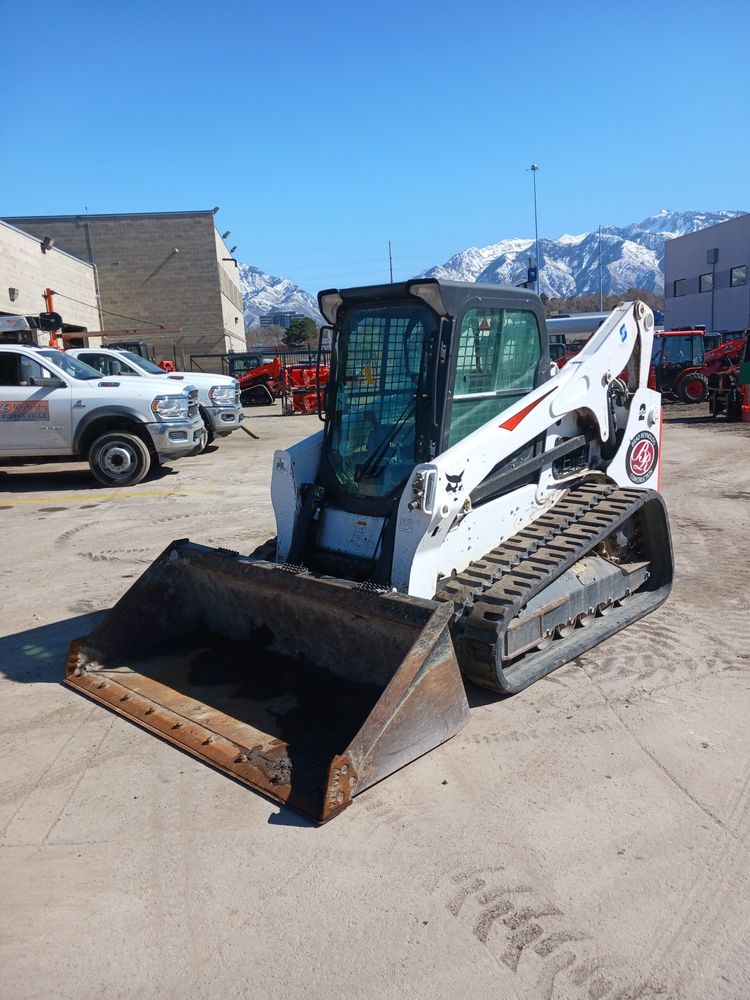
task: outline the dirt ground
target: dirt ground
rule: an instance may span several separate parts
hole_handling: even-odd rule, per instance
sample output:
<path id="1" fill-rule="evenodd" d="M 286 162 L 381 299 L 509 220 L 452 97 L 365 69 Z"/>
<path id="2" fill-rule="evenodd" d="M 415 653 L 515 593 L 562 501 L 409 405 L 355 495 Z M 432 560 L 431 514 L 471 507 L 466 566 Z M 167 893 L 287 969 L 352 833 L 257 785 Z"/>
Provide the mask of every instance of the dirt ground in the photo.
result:
<path id="1" fill-rule="evenodd" d="M 588 998 L 743 998 L 750 996 L 750 504 L 750 425 L 712 424 L 700 409 L 673 406 L 665 423 L 663 486 L 671 516 L 677 571 L 673 596 L 660 611 L 512 699 L 498 701 L 472 692 L 472 720 L 459 736 L 365 793 L 338 819 L 318 829 L 60 685 L 67 642 L 90 627 L 169 542 L 178 537 L 246 552 L 274 532 L 269 488 L 271 452 L 317 429 L 316 419 L 250 411 L 249 424 L 261 440 L 238 433 L 210 454 L 175 463 L 173 471 L 124 492 L 98 488 L 82 465 L 38 466 L 0 471 L 0 584 L 0 996 L 5 1000 L 284 998 Z"/>

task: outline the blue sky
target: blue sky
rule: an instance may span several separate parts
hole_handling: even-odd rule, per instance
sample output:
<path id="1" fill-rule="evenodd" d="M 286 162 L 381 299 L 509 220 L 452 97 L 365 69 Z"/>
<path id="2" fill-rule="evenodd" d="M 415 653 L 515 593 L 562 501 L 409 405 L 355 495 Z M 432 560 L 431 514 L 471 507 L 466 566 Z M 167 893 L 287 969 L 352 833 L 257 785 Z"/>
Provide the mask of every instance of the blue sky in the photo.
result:
<path id="1" fill-rule="evenodd" d="M 3 158 L 0 215 L 93 213 L 221 208 L 216 221 L 241 259 L 311 288 L 387 280 L 387 240 L 393 243 L 395 277 L 407 277 L 470 245 L 484 245 L 511 236 L 534 235 L 530 163 L 537 162 L 540 237 L 636 221 L 660 209 L 750 209 L 750 111 L 748 107 L 750 3 L 728 0 L 718 5 L 681 0 L 491 2 L 487 0 L 381 0 L 377 3 L 228 0 L 217 2 L 5 2 L 5 71 L 1 90 L 6 140 L 17 140 Z"/>

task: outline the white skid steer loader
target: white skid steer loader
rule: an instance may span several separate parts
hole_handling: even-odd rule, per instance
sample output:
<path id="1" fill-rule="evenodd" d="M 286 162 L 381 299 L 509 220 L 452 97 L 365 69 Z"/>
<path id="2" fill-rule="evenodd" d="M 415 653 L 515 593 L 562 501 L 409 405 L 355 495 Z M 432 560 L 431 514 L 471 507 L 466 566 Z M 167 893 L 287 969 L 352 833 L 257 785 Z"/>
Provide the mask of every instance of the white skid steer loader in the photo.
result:
<path id="1" fill-rule="evenodd" d="M 621 304 L 561 372 L 550 361 L 542 302 L 527 290 L 421 279 L 404 283 L 321 292 L 318 301 L 333 343 L 328 386 L 319 390 L 321 431 L 274 456 L 272 492 L 278 535 L 249 556 L 174 541 L 89 636 L 71 644 L 65 682 L 269 796 L 325 822 L 350 804 L 354 795 L 453 736 L 469 719 L 462 677 L 504 695 L 516 692 L 657 608 L 670 592 L 673 564 L 667 515 L 659 492 L 661 397 L 647 387 L 653 330 L 653 314 L 641 301 Z"/>

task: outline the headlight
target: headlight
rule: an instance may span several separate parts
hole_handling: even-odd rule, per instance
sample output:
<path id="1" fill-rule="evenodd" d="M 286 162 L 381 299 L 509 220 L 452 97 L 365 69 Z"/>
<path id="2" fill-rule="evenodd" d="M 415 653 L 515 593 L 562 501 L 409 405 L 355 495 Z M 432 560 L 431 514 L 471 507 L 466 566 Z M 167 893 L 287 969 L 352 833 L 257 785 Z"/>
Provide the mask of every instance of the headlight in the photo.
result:
<path id="1" fill-rule="evenodd" d="M 170 420 L 184 419 L 188 417 L 189 397 L 187 393 L 183 393 L 178 395 L 168 395 L 164 394 L 156 396 L 151 403 L 151 408 L 154 414 L 161 419 Z"/>
<path id="2" fill-rule="evenodd" d="M 238 384 L 235 380 L 234 382 L 215 385 L 210 388 L 208 394 L 209 398 L 214 405 L 225 406 L 234 405 L 237 393 Z"/>

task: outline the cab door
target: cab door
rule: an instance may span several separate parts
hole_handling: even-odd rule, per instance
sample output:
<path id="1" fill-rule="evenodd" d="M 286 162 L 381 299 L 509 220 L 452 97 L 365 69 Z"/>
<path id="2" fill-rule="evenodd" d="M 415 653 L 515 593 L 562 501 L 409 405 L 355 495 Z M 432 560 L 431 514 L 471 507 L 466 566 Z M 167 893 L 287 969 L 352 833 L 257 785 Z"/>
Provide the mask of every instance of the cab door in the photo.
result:
<path id="1" fill-rule="evenodd" d="M 528 394 L 538 383 L 541 348 L 540 332 L 535 314 L 531 311 L 498 307 L 482 306 L 466 310 L 461 320 L 455 371 L 454 391 L 449 418 L 447 448 L 455 444 Z"/>
<path id="2" fill-rule="evenodd" d="M 71 445 L 72 390 L 67 381 L 36 360 L 21 352 L 1 351 L 0 356 L 0 450 L 5 453 L 62 454 L 70 451 Z"/>

